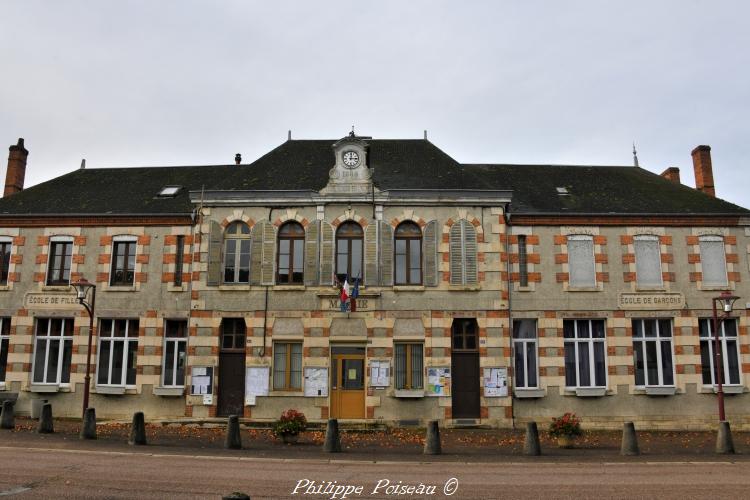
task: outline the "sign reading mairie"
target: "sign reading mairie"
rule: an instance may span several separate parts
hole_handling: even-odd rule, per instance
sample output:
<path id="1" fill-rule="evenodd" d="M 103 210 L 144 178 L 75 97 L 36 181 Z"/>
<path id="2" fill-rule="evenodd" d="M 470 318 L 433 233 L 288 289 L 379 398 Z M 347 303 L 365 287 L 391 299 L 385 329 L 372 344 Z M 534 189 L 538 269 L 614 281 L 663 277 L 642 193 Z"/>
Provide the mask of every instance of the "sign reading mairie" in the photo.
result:
<path id="1" fill-rule="evenodd" d="M 685 308 L 685 301 L 683 293 L 668 293 L 662 292 L 660 293 L 620 293 L 618 300 L 618 307 L 622 309 L 647 310 L 680 309 Z"/>
<path id="2" fill-rule="evenodd" d="M 24 302 L 26 309 L 68 309 L 78 307 L 78 302 L 75 294 L 57 293 L 26 293 Z"/>

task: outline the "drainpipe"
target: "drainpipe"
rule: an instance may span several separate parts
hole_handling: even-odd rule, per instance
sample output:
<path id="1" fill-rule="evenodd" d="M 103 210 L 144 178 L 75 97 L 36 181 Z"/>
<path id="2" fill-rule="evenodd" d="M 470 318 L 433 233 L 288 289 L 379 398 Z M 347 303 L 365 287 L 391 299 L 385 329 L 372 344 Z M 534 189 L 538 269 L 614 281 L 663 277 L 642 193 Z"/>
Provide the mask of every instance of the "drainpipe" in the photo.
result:
<path id="1" fill-rule="evenodd" d="M 506 239 L 505 243 L 506 255 L 507 283 L 508 291 L 508 306 L 509 340 L 511 357 L 510 358 L 511 368 L 515 366 L 514 363 L 515 358 L 514 345 L 512 338 L 513 331 L 512 304 L 512 288 L 511 271 L 510 248 L 509 238 L 510 234 L 511 223 L 510 202 L 505 206 Z M 508 370 L 514 374 L 508 377 L 508 388 L 510 392 L 511 402 L 511 419 L 512 429 L 515 429 L 514 396 L 514 386 L 515 374 L 513 370 Z"/>

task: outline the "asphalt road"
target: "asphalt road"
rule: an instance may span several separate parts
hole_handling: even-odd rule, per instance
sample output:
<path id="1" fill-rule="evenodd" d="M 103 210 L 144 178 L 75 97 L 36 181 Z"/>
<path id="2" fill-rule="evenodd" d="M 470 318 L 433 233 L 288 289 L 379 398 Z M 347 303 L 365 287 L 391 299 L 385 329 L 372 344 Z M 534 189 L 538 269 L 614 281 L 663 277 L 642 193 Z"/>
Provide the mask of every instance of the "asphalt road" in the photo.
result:
<path id="1" fill-rule="evenodd" d="M 332 498 L 332 494 L 315 494 L 331 482 L 333 487 L 363 487 L 360 493 L 352 492 L 345 498 L 380 499 L 453 498 L 457 499 L 594 498 L 657 498 L 661 499 L 750 498 L 750 462 L 691 462 L 553 463 L 540 458 L 539 462 L 493 463 L 436 462 L 369 462 L 341 460 L 276 460 L 260 458 L 202 455 L 169 455 L 137 451 L 125 452 L 0 447 L 0 496 L 19 498 L 113 498 L 161 499 L 176 498 L 217 498 L 236 490 L 247 493 L 253 500 L 268 499 L 324 500 Z M 403 493 L 386 488 L 384 481 L 389 481 L 391 486 L 435 486 L 435 494 Z"/>

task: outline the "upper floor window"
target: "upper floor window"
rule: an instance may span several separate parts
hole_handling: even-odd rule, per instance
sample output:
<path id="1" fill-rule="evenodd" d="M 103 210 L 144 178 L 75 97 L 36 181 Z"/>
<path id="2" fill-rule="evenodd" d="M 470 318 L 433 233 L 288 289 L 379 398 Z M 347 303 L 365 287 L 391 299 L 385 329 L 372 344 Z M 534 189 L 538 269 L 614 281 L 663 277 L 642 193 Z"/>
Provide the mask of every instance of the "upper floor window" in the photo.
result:
<path id="1" fill-rule="evenodd" d="M 589 235 L 569 235 L 567 238 L 567 243 L 569 274 L 569 283 L 571 287 L 596 287 L 596 280 L 593 237 Z"/>
<path id="2" fill-rule="evenodd" d="M 305 231 L 302 225 L 296 222 L 288 222 L 280 227 L 278 234 L 277 275 L 277 284 L 303 284 L 304 260 L 304 245 Z"/>
<path id="3" fill-rule="evenodd" d="M 0 239 L 0 285 L 6 285 L 8 281 L 8 273 L 9 269 L 10 259 L 12 244 L 11 240 L 3 238 L 4 239 Z"/>
<path id="4" fill-rule="evenodd" d="M 702 273 L 702 281 L 703 285 L 714 286 L 727 286 L 727 280 L 726 258 L 723 237 L 715 235 L 700 236 L 699 243 Z"/>
<path id="5" fill-rule="evenodd" d="M 634 237 L 634 242 L 637 285 L 641 287 L 662 287 L 661 256 L 659 237 L 651 235 L 639 235 Z"/>
<path id="6" fill-rule="evenodd" d="M 110 285 L 115 286 L 128 286 L 133 285 L 134 281 L 135 267 L 136 243 L 136 239 L 128 237 L 120 238 L 116 237 L 113 243 L 112 267 L 111 272 Z"/>
<path id="7" fill-rule="evenodd" d="M 528 286 L 528 267 L 527 244 L 527 239 L 526 235 L 518 235 L 518 247 L 519 269 L 519 286 L 524 287 Z"/>
<path id="8" fill-rule="evenodd" d="M 348 221 L 339 226 L 336 233 L 336 274 L 341 283 L 348 277 L 349 279 L 362 277 L 363 256 L 363 230 L 356 222 Z"/>
<path id="9" fill-rule="evenodd" d="M 477 284 L 477 243 L 476 230 L 473 225 L 463 218 L 451 227 L 449 236 L 450 244 L 450 283 L 454 285 Z"/>
<path id="10" fill-rule="evenodd" d="M 237 221 L 230 224 L 225 231 L 224 258 L 224 283 L 248 283 L 250 276 L 250 251 L 251 247 L 250 228 L 243 222 Z"/>
<path id="11" fill-rule="evenodd" d="M 418 285 L 422 283 L 422 257 L 421 253 L 422 233 L 418 225 L 412 222 L 403 222 L 395 229 L 395 285 Z"/>
<path id="12" fill-rule="evenodd" d="M 720 371 L 723 384 L 734 385 L 740 385 L 740 362 L 737 323 L 736 319 L 728 319 L 721 322 L 719 328 Z M 699 319 L 700 345 L 702 373 L 702 381 L 704 385 L 717 385 L 715 365 L 715 342 L 712 319 Z"/>
<path id="13" fill-rule="evenodd" d="M 566 387 L 576 388 L 581 387 L 606 387 L 606 381 L 605 320 L 578 319 L 576 320 L 564 320 L 563 325 Z"/>
<path id="14" fill-rule="evenodd" d="M 635 386 L 674 386 L 674 375 L 672 351 L 672 332 L 671 319 L 634 319 L 632 324 L 633 328 L 633 347 L 635 367 Z"/>
<path id="15" fill-rule="evenodd" d="M 69 237 L 52 237 L 50 244 L 47 279 L 47 285 L 68 285 L 70 280 L 70 272 L 72 257 L 72 252 L 73 240 Z"/>
<path id="16" fill-rule="evenodd" d="M 184 235 L 177 235 L 176 240 L 176 245 L 175 265 L 174 278 L 173 282 L 175 286 L 181 286 L 183 277 L 183 271 L 184 249 L 185 239 Z"/>

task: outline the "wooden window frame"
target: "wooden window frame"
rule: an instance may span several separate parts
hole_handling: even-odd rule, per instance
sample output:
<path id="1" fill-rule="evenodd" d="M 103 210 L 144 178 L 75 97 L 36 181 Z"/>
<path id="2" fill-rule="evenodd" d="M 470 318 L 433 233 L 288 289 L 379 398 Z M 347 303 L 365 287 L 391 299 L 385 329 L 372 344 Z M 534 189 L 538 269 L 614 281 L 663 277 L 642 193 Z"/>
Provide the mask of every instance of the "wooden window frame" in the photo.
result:
<path id="1" fill-rule="evenodd" d="M 451 327 L 451 350 L 458 352 L 479 352 L 479 327 L 476 318 L 454 318 Z M 467 338 L 473 336 L 475 339 L 475 347 L 467 347 Z M 467 332 L 466 325 L 473 325 L 475 331 L 472 333 Z M 461 339 L 461 347 L 456 347 L 455 340 L 460 337 Z"/>
<path id="2" fill-rule="evenodd" d="M 249 284 L 251 280 L 252 262 L 251 258 L 252 246 L 252 239 L 249 226 L 242 221 L 235 221 L 228 225 L 224 233 L 222 247 L 223 252 L 222 257 L 221 278 L 221 282 L 225 284 Z M 227 250 L 227 242 L 230 240 L 237 241 L 234 254 L 234 275 L 231 281 L 226 281 L 226 276 L 227 264 L 226 260 Z M 247 281 L 240 281 L 240 264 L 242 256 L 239 243 L 246 240 L 250 243 L 248 249 L 248 276 Z M 240 228 L 244 227 L 246 232 L 241 229 L 235 233 L 228 232 L 235 227 Z"/>
<path id="3" fill-rule="evenodd" d="M 519 286 L 524 287 L 528 287 L 528 267 L 527 244 L 527 239 L 526 235 L 518 235 L 518 245 L 519 267 Z"/>
<path id="4" fill-rule="evenodd" d="M 394 359 L 394 388 L 398 390 L 419 390 L 424 389 L 424 344 L 417 342 L 396 342 L 393 346 L 404 346 L 405 365 L 404 370 L 404 386 L 399 388 L 396 384 L 397 375 L 395 372 L 395 366 L 397 366 L 397 360 Z M 418 349 L 421 355 L 422 361 L 422 382 L 420 386 L 415 386 L 413 376 L 412 356 L 415 349 Z M 394 354 L 397 352 L 394 348 Z"/>
<path id="5" fill-rule="evenodd" d="M 0 240 L 0 285 L 4 286 L 8 284 L 9 273 L 10 259 L 11 254 L 12 250 L 12 242 L 7 240 Z"/>
<path id="6" fill-rule="evenodd" d="M 225 352 L 245 352 L 245 348 L 247 337 L 247 326 L 244 318 L 228 317 L 230 318 L 223 318 L 221 323 L 220 340 L 220 351 Z M 224 347 L 224 340 L 226 336 L 232 336 L 232 347 Z M 235 325 L 230 333 L 226 330 L 229 324 Z M 236 325 L 242 325 L 241 332 L 239 332 Z M 242 338 L 242 342 L 237 342 L 240 335 Z"/>
<path id="7" fill-rule="evenodd" d="M 72 239 L 61 239 L 57 240 L 51 240 L 49 248 L 49 254 L 47 278 L 46 283 L 48 286 L 69 285 L 70 281 L 70 273 L 72 262 L 72 253 L 73 243 Z M 62 247 L 62 257 L 60 261 L 61 268 L 54 267 L 55 258 L 59 255 L 59 247 Z M 66 267 L 68 271 L 68 278 L 64 278 Z"/>
<path id="8" fill-rule="evenodd" d="M 183 276 L 182 278 L 183 271 L 184 249 L 185 238 L 184 235 L 177 235 L 176 240 L 176 246 L 175 267 L 173 284 L 176 286 L 181 286 L 183 281 Z"/>
<path id="9" fill-rule="evenodd" d="M 135 258 L 137 254 L 137 241 L 134 239 L 124 239 L 120 240 L 114 240 L 112 244 L 112 257 L 110 281 L 110 286 L 133 286 L 135 279 Z M 117 268 L 118 252 L 120 247 L 124 247 L 123 260 L 123 265 L 122 269 Z M 133 267 L 131 270 L 128 266 L 128 261 L 131 254 L 129 250 L 132 245 Z M 116 280 L 117 272 L 121 271 L 125 278 L 120 280 Z M 132 273 L 132 279 L 127 279 L 128 273 Z"/>
<path id="10" fill-rule="evenodd" d="M 394 245 L 393 249 L 394 255 L 394 285 L 412 285 L 417 286 L 423 284 L 424 276 L 423 267 L 423 249 L 422 245 L 423 237 L 422 231 L 417 224 L 411 221 L 405 221 L 398 225 L 394 232 Z M 419 280 L 415 281 L 411 281 L 411 271 L 413 270 L 410 265 L 411 259 L 412 243 L 416 241 L 419 248 Z M 397 242 L 400 240 L 405 241 L 405 250 L 404 254 L 405 260 L 405 273 L 406 280 L 402 282 L 398 282 L 398 269 L 399 255 Z M 420 236 L 412 235 L 399 235 L 399 229 L 410 226 L 417 230 Z"/>
<path id="11" fill-rule="evenodd" d="M 305 229 L 299 222 L 293 221 L 288 221 L 279 228 L 277 239 L 276 272 L 276 284 L 281 285 L 304 285 L 305 243 Z M 280 258 L 281 256 L 281 240 L 289 241 L 289 264 L 287 270 L 288 281 L 283 282 L 280 280 L 281 272 Z M 294 280 L 295 241 L 301 241 L 302 259 L 302 268 L 300 280 Z M 288 234 L 283 234 L 284 228 L 297 227 L 302 233 Z"/>
<path id="12" fill-rule="evenodd" d="M 350 278 L 358 278 L 352 275 L 352 241 L 359 240 L 361 243 L 360 269 L 364 270 L 364 255 L 365 251 L 364 244 L 364 231 L 360 225 L 350 220 L 343 223 L 337 228 L 335 236 L 335 254 L 334 252 L 335 273 L 337 277 L 344 276 Z M 338 260 L 340 243 L 346 243 L 347 267 L 346 272 L 342 273 L 338 267 Z M 353 235 L 341 234 L 347 226 L 352 227 L 357 227 L 359 231 L 359 235 Z"/>
<path id="13" fill-rule="evenodd" d="M 302 342 L 288 341 L 283 342 L 274 342 L 273 346 L 274 352 L 273 360 L 274 364 L 274 374 L 272 374 L 273 386 L 273 390 L 277 391 L 294 392 L 298 392 L 302 390 L 302 377 L 300 377 L 300 383 L 299 387 L 292 387 L 292 345 L 300 345 L 300 365 L 304 356 L 302 348 Z M 275 384 L 276 360 L 276 352 L 277 346 L 284 344 L 286 346 L 286 350 L 284 364 L 284 387 L 277 387 Z"/>

